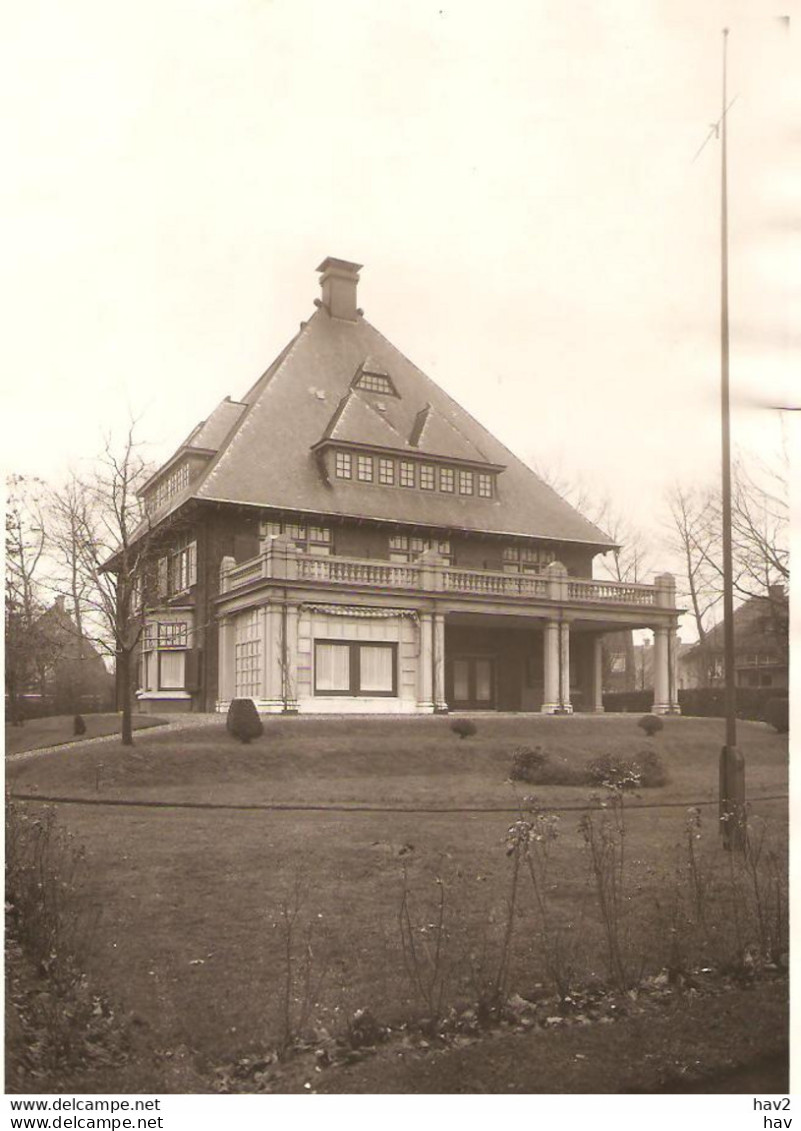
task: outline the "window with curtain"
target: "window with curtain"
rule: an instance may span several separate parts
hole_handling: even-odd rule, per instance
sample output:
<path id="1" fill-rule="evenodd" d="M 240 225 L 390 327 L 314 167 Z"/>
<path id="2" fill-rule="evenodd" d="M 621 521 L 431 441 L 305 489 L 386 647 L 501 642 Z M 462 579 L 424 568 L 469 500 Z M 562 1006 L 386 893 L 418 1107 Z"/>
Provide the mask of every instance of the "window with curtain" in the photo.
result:
<path id="1" fill-rule="evenodd" d="M 323 695 L 378 696 L 392 696 L 396 694 L 397 646 L 393 643 L 332 642 L 316 640 L 315 645 L 315 694 Z"/>
<path id="2" fill-rule="evenodd" d="M 159 690 L 166 690 L 183 689 L 185 682 L 185 653 L 180 651 L 168 652 L 159 652 Z"/>

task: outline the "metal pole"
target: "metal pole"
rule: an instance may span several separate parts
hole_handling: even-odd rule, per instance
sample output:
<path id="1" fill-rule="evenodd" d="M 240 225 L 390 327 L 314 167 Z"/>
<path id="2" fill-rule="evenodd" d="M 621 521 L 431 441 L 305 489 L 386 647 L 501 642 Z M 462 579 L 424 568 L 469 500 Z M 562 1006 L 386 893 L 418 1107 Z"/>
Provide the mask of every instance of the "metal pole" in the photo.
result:
<path id="1" fill-rule="evenodd" d="M 728 252 L 727 147 L 727 47 L 728 29 L 723 29 L 723 70 L 721 132 L 721 429 L 722 451 L 722 545 L 723 567 L 725 707 L 725 744 L 721 752 L 720 775 L 720 812 L 723 841 L 726 848 L 740 847 L 742 843 L 745 795 L 743 758 L 737 749 L 736 717 L 735 650 L 733 611 L 733 579 L 729 367 Z"/>

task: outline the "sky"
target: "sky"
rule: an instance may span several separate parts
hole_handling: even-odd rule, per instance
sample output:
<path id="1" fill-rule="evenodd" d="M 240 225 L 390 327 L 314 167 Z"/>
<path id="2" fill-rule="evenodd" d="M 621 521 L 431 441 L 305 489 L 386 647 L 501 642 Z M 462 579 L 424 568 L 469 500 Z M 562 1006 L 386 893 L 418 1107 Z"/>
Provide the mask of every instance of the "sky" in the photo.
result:
<path id="1" fill-rule="evenodd" d="M 797 4 L 782 1 L 508 0 L 504 3 L 349 0 L 171 0 L 124 5 L 101 0 L 27 0 L 6 12 L 0 90 L 15 111 L 3 128 L 7 230 L 3 243 L 3 460 L 7 470 L 54 479 L 100 452 L 105 431 L 121 433 L 133 416 L 155 462 L 166 458 L 223 397 L 242 395 L 315 308 L 318 263 L 328 254 L 364 263 L 358 301 L 373 324 L 522 458 L 565 479 L 582 479 L 657 539 L 665 492 L 674 482 L 703 482 L 718 475 L 720 148 L 709 127 L 721 114 L 722 28 L 728 25 L 731 349 L 734 444 L 769 458 L 779 443 L 782 415 L 766 405 L 798 403 L 798 279 L 798 173 Z"/>

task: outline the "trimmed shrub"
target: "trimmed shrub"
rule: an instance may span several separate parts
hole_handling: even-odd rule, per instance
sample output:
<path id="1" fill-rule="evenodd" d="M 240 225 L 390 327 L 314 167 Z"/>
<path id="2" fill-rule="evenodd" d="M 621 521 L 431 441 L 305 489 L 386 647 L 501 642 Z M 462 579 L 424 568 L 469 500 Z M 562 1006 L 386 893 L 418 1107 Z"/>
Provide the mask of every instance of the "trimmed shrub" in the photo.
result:
<path id="1" fill-rule="evenodd" d="M 522 781 L 529 784 L 544 785 L 579 785 L 587 783 L 583 768 L 573 766 L 561 759 L 555 761 L 539 746 L 534 748 L 524 747 L 519 748 L 514 752 L 510 777 L 511 781 Z"/>
<path id="2" fill-rule="evenodd" d="M 465 719 L 457 719 L 451 725 L 451 731 L 458 735 L 462 739 L 477 734 L 477 727 L 471 720 Z"/>
<path id="3" fill-rule="evenodd" d="M 667 783 L 668 777 L 658 755 L 655 751 L 644 749 L 634 758 L 625 758 L 609 754 L 601 755 L 587 762 L 585 767 L 586 783 L 594 786 L 615 785 L 623 789 L 648 788 L 660 787 Z"/>
<path id="4" fill-rule="evenodd" d="M 644 716 L 639 720 L 637 725 L 645 732 L 648 737 L 652 737 L 657 733 L 663 729 L 664 725 L 662 719 L 658 716 L 650 714 Z"/>
<path id="5" fill-rule="evenodd" d="M 86 725 L 84 719 L 80 714 L 75 714 L 73 721 L 73 732 L 75 736 L 86 734 Z"/>
<path id="6" fill-rule="evenodd" d="M 256 707 L 252 699 L 241 698 L 232 700 L 228 710 L 226 728 L 230 734 L 237 738 L 244 744 L 248 744 L 252 739 L 262 735 L 264 729 Z"/>
<path id="7" fill-rule="evenodd" d="M 767 702 L 764 712 L 764 719 L 769 725 L 773 726 L 778 733 L 788 733 L 789 729 L 789 698 L 781 697 L 775 697 Z"/>
<path id="8" fill-rule="evenodd" d="M 514 781 L 522 781 L 532 783 L 537 780 L 535 776 L 548 761 L 548 755 L 538 746 L 533 749 L 526 747 L 517 748 L 513 755 L 512 767 L 510 773 L 510 779 Z"/>

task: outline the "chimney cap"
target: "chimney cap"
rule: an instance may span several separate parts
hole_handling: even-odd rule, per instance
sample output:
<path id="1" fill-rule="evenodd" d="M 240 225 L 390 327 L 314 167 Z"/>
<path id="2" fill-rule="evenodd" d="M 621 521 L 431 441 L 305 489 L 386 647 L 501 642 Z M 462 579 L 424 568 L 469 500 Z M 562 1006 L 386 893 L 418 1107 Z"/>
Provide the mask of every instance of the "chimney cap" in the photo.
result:
<path id="1" fill-rule="evenodd" d="M 338 270 L 349 273 L 355 274 L 362 269 L 363 265 L 335 257 L 327 256 L 316 269 L 319 272 L 326 272 L 330 270 Z"/>

